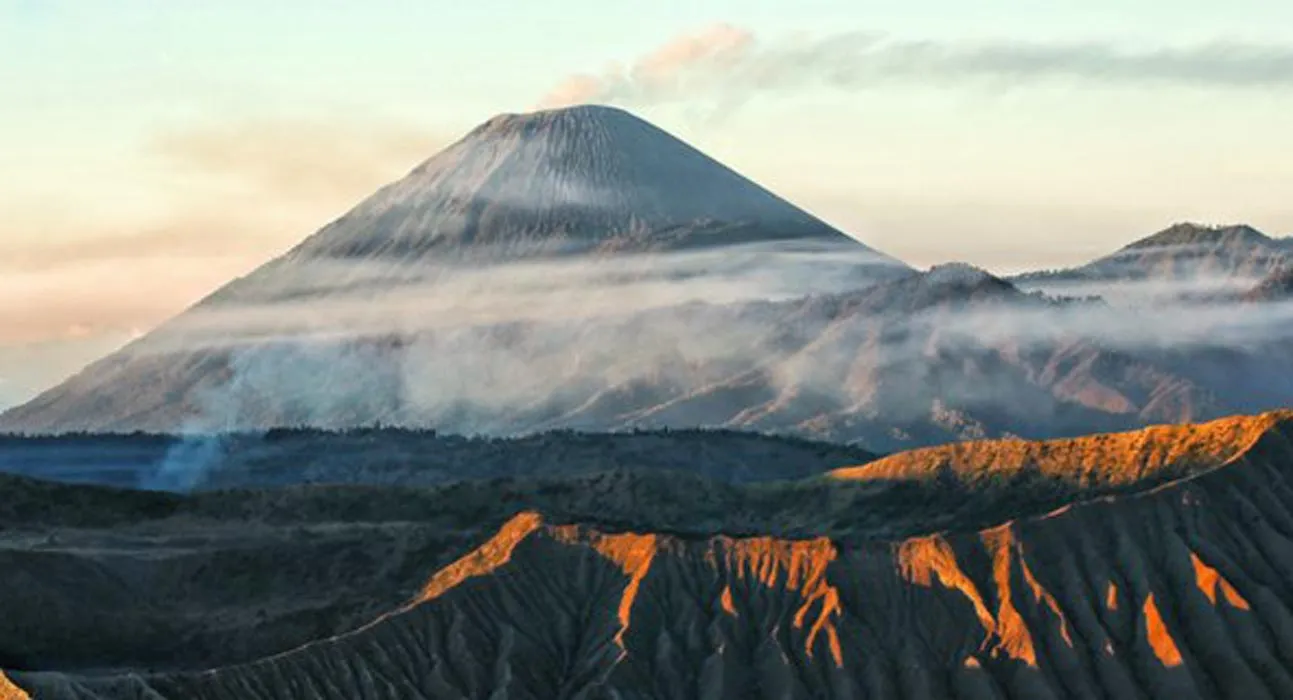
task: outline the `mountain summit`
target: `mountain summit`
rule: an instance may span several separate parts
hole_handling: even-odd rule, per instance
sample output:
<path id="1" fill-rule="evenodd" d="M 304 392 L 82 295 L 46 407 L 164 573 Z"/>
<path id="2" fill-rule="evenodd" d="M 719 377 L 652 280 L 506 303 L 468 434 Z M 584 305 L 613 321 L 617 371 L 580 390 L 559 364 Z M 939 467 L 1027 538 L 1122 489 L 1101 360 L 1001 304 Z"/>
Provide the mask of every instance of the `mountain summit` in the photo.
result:
<path id="1" fill-rule="evenodd" d="M 1249 225 L 1241 224 L 1222 226 L 1211 226 L 1187 222 L 1175 224 L 1163 230 L 1127 245 L 1123 250 L 1170 247 L 1177 246 L 1232 246 L 1236 245 L 1249 246 L 1268 246 L 1273 244 L 1272 239 Z"/>
<path id="2" fill-rule="evenodd" d="M 1112 282 L 1157 281 L 1225 284 L 1231 282 L 1241 287 L 1280 270 L 1289 264 L 1289 251 L 1277 241 L 1248 225 L 1211 226 L 1194 223 L 1177 223 L 1153 234 L 1139 239 L 1110 254 L 1078 267 L 1019 275 L 1011 280 L 1028 285 L 1051 282 Z"/>
<path id="3" fill-rule="evenodd" d="M 437 257 L 508 258 L 581 252 L 664 250 L 750 242 L 801 240 L 852 242 L 846 236 L 657 127 L 619 108 L 588 105 L 522 114 L 504 114 L 493 117 L 395 183 L 388 185 L 291 251 L 289 258 L 370 258 L 416 260 L 432 254 Z"/>

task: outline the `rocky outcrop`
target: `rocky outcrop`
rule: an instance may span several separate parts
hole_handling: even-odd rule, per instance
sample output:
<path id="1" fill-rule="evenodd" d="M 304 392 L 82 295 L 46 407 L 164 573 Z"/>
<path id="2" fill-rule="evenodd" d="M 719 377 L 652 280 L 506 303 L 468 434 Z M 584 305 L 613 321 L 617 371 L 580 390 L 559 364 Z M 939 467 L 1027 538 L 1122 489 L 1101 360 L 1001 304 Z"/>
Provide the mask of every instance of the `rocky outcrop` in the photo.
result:
<path id="1" fill-rule="evenodd" d="M 1009 440 L 975 441 L 906 451 L 859 466 L 833 470 L 832 476 L 839 479 L 911 482 L 926 482 L 946 477 L 967 485 L 979 495 L 992 489 L 992 483 L 1004 483 L 1025 475 L 1034 475 L 1055 483 L 1066 483 L 1078 494 L 1113 488 L 1144 487 L 1147 483 L 1197 474 L 1244 457 L 1256 443 L 1269 434 L 1280 431 L 1293 417 L 1293 411 L 1279 411 L 1256 416 L 1235 416 L 1200 424 L 1154 426 L 1137 431 L 1043 441 Z"/>

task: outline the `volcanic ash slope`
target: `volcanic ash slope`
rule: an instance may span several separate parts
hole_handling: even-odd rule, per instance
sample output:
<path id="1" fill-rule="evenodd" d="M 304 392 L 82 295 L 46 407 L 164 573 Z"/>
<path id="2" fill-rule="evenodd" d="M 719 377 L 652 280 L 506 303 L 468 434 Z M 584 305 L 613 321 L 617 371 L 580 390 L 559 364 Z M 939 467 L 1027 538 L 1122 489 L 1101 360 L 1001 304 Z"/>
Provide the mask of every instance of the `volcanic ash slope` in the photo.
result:
<path id="1" fill-rule="evenodd" d="M 985 442 L 892 457 L 833 479 L 936 480 L 973 489 L 1025 475 L 1078 470 L 1074 482 L 1102 495 L 1077 499 L 1056 511 L 1008 520 L 982 530 L 954 530 L 888 541 L 866 538 L 792 540 L 601 531 L 587 526 L 550 523 L 534 512 L 517 515 L 488 543 L 431 577 L 410 605 L 358 631 L 251 664 L 202 673 L 73 682 L 44 676 L 13 674 L 38 697 L 69 698 L 641 698 L 1293 698 L 1293 488 L 1293 413 L 1050 443 Z M 972 464 L 989 468 L 982 484 L 972 479 Z"/>

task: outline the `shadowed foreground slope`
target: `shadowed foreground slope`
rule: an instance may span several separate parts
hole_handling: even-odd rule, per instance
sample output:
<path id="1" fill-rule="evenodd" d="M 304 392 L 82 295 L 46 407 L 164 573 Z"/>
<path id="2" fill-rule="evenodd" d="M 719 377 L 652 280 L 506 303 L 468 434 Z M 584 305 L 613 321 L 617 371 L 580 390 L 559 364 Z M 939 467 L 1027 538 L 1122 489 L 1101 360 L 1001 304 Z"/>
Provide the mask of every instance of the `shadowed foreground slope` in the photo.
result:
<path id="1" fill-rule="evenodd" d="M 910 453 L 805 484 L 739 487 L 744 494 L 782 490 L 785 512 L 801 511 L 798 531 L 837 522 L 832 537 L 729 537 L 726 522 L 661 534 L 644 527 L 591 526 L 521 511 L 481 546 L 426 578 L 401 607 L 360 629 L 256 662 L 211 671 L 91 678 L 14 672 L 11 678 L 40 698 L 728 698 L 1196 698 L 1293 697 L 1293 489 L 1293 413 L 1050 443 L 988 442 Z M 888 535 L 852 511 L 890 508 L 898 494 L 919 494 L 906 525 L 932 520 L 942 493 L 958 493 L 967 504 L 948 526 Z M 853 494 L 847 507 L 824 515 L 822 503 L 801 495 L 814 489 Z M 1003 482 L 1030 485 L 1011 496 L 997 487 Z M 620 512 L 627 518 L 648 517 L 631 506 Z M 1007 512 L 986 527 L 968 525 Z"/>
<path id="2" fill-rule="evenodd" d="M 454 481 L 527 476 L 551 477 L 623 469 L 634 471 L 683 471 L 726 482 L 781 480 L 808 477 L 839 466 L 869 462 L 876 456 L 857 447 L 745 432 L 708 430 L 641 431 L 618 433 L 549 432 L 514 438 L 468 437 L 394 428 L 367 428 L 336 432 L 307 429 L 282 429 L 260 433 L 209 435 L 88 434 L 25 437 L 0 435 L 0 471 L 53 481 L 124 487 L 185 487 L 202 490 L 275 487 L 302 484 L 393 486 L 430 486 Z"/>

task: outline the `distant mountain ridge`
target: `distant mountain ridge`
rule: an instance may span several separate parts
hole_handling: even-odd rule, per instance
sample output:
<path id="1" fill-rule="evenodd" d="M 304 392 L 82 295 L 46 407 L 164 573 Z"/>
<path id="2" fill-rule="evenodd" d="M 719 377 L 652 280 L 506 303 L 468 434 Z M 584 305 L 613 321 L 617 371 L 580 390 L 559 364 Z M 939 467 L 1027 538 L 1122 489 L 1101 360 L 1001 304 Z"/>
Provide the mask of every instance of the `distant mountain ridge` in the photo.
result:
<path id="1" fill-rule="evenodd" d="M 1161 248 L 1192 245 L 1215 246 L 1248 245 L 1270 245 L 1274 243 L 1273 239 L 1249 225 L 1243 224 L 1221 225 L 1207 225 L 1185 222 L 1175 224 L 1163 230 L 1127 245 L 1122 250 Z"/>
<path id="2" fill-rule="evenodd" d="M 1073 268 L 1021 274 L 1009 278 L 1016 283 L 1031 283 L 1047 281 L 1097 281 L 1188 280 L 1197 278 L 1236 279 L 1259 279 L 1293 262 L 1293 249 L 1248 225 L 1210 226 L 1192 223 L 1179 223 L 1127 245 L 1112 254 Z"/>

